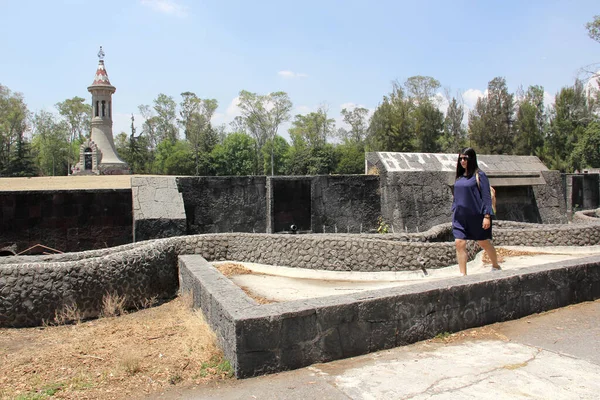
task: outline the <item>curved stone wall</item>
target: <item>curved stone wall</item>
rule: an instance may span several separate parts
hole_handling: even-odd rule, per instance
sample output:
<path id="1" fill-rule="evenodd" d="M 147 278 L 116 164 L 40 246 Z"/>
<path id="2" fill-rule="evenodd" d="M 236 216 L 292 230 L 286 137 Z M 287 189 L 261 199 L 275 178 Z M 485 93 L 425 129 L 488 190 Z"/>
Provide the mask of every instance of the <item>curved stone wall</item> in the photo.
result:
<path id="1" fill-rule="evenodd" d="M 178 255 L 199 254 L 209 261 L 223 260 L 244 261 L 303 268 L 343 271 L 381 271 L 438 268 L 456 263 L 450 224 L 442 224 L 422 233 L 372 235 L 334 234 L 314 234 L 300 235 L 233 233 L 184 236 L 140 242 L 106 249 L 58 255 L 0 258 L 0 327 L 35 326 L 54 319 L 55 313 L 67 306 L 77 306 L 83 318 L 96 317 L 101 313 L 103 296 L 108 293 L 127 297 L 127 306 L 132 307 L 149 298 L 169 298 L 175 295 L 179 287 L 177 259 Z M 498 245 L 600 245 L 600 219 L 590 217 L 590 223 L 562 225 L 548 225 L 495 221 L 494 242 Z M 469 242 L 468 248 L 471 258 L 479 250 L 475 242 Z"/>

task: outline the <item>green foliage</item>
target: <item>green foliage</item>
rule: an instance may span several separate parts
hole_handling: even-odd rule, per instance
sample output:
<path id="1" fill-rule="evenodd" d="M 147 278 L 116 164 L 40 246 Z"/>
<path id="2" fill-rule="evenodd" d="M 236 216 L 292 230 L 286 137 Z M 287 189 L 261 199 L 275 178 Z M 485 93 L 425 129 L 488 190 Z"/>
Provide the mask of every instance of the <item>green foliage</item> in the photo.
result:
<path id="1" fill-rule="evenodd" d="M 262 172 L 264 175 L 268 175 L 273 171 L 274 175 L 282 175 L 286 174 L 287 157 L 290 146 L 284 138 L 278 135 L 276 136 L 274 141 L 268 140 L 263 147 L 262 152 L 263 167 Z M 273 169 L 271 166 L 271 154 L 273 154 Z"/>
<path id="2" fill-rule="evenodd" d="M 439 144 L 443 131 L 444 123 L 444 115 L 436 106 L 429 101 L 421 101 L 415 106 L 414 115 L 414 126 L 416 138 L 416 150 L 420 152 L 438 152 L 442 149 Z"/>
<path id="3" fill-rule="evenodd" d="M 176 103 L 172 97 L 164 94 L 160 93 L 154 101 L 154 104 L 153 108 L 156 113 L 156 119 L 152 122 L 155 124 L 156 134 L 159 141 L 163 141 L 167 140 L 175 143 L 178 139 L 178 130 L 176 124 Z"/>
<path id="4" fill-rule="evenodd" d="M 379 218 L 378 216 L 378 225 L 377 232 L 381 234 L 387 234 L 389 231 L 389 226 L 385 221 L 381 215 Z"/>
<path id="5" fill-rule="evenodd" d="M 38 167 L 42 175 L 50 176 L 61 175 L 68 175 L 68 170 L 70 149 L 69 140 L 69 128 L 65 121 L 57 121 L 54 115 L 46 111 L 40 111 L 33 116 L 33 130 L 32 147 L 37 157 L 37 161 Z"/>
<path id="6" fill-rule="evenodd" d="M 444 340 L 448 338 L 452 335 L 450 332 L 441 332 L 434 337 L 435 339 Z"/>
<path id="7" fill-rule="evenodd" d="M 182 93 L 183 100 L 180 106 L 180 110 L 181 119 L 178 121 L 184 130 L 185 137 L 191 145 L 194 155 L 195 175 L 208 174 L 207 163 L 202 161 L 207 159 L 210 153 L 218 141 L 217 133 L 213 130 L 210 121 L 218 105 L 217 99 L 201 99 L 191 92 Z"/>
<path id="8" fill-rule="evenodd" d="M 449 105 L 444 121 L 444 128 L 442 136 L 440 138 L 439 143 L 440 151 L 447 153 L 457 153 L 462 148 L 466 147 L 466 130 L 463 123 L 464 113 L 464 106 L 459 104 L 456 98 L 452 98 Z"/>
<path id="9" fill-rule="evenodd" d="M 569 159 L 572 169 L 580 171 L 587 168 L 596 168 L 600 167 L 600 122 L 596 121 L 586 127 L 574 148 L 574 150 Z"/>
<path id="10" fill-rule="evenodd" d="M 228 378 L 232 377 L 234 372 L 232 367 L 229 361 L 216 356 L 213 356 L 210 361 L 202 363 L 200 368 L 199 375 L 201 377 L 205 377 L 211 375 L 218 375 L 224 378 Z"/>
<path id="11" fill-rule="evenodd" d="M 514 95 L 508 92 L 508 90 L 505 79 L 501 77 L 497 77 L 488 82 L 488 93 L 486 97 L 478 99 L 475 108 L 470 114 L 469 123 L 470 139 L 473 146 L 477 149 L 479 153 L 488 154 L 512 154 L 514 147 Z"/>
<path id="12" fill-rule="evenodd" d="M 179 140 L 172 142 L 169 140 L 164 140 L 158 144 L 156 151 L 156 156 L 153 173 L 171 175 L 194 175 L 195 168 L 192 149 L 188 142 L 183 140 Z"/>
<path id="13" fill-rule="evenodd" d="M 335 149 L 336 166 L 334 172 L 337 174 L 360 174 L 364 173 L 365 165 L 365 152 L 364 147 L 360 144 L 354 143 L 346 140 L 345 142 L 336 146 Z"/>
<path id="14" fill-rule="evenodd" d="M 259 95 L 243 90 L 239 94 L 239 101 L 238 105 L 241 111 L 241 118 L 238 119 L 238 125 L 241 130 L 250 134 L 256 141 L 256 152 L 258 161 L 264 145 L 269 140 L 273 140 L 277 135 L 278 129 L 282 123 L 289 120 L 292 104 L 286 92 L 276 92 L 265 95 Z M 256 174 L 260 173 L 260 168 L 258 164 L 256 166 Z M 271 174 L 274 174 L 274 162 L 273 162 Z M 271 153 L 271 158 L 274 158 L 274 153 Z"/>
<path id="15" fill-rule="evenodd" d="M 515 154 L 522 155 L 541 155 L 544 142 L 544 135 L 547 128 L 548 118 L 544 108 L 544 91 L 542 87 L 538 86 L 530 86 L 525 96 L 519 103 L 514 127 L 516 136 L 515 145 Z"/>
<path id="16" fill-rule="evenodd" d="M 24 142 L 24 135 L 28 128 L 28 119 L 30 114 L 24 101 L 23 95 L 19 93 L 14 93 L 6 87 L 0 84 L 0 175 L 7 168 L 14 172 L 15 166 L 7 165 L 15 159 L 14 148 L 15 144 Z M 22 147 L 20 151 L 24 151 L 26 147 Z"/>
<path id="17" fill-rule="evenodd" d="M 384 96 L 382 102 L 375 111 L 371 119 L 368 131 L 368 138 L 369 148 L 373 151 L 407 152 L 411 152 L 415 150 L 414 130 L 414 124 L 411 117 L 413 106 L 411 101 L 406 98 L 404 91 L 400 86 L 394 85 L 393 91 L 388 95 Z"/>
<path id="18" fill-rule="evenodd" d="M 598 42 L 600 42 L 600 15 L 596 15 L 592 21 L 587 23 L 586 26 L 587 31 L 590 38 Z"/>
<path id="19" fill-rule="evenodd" d="M 226 137 L 223 143 L 217 145 L 211 153 L 212 167 L 217 176 L 227 176 L 234 175 L 238 176 L 245 175 L 252 175 L 256 165 L 255 140 L 247 134 L 241 133 L 232 133 Z"/>
<path id="20" fill-rule="evenodd" d="M 596 118 L 591 111 L 588 102 L 584 87 L 581 81 L 576 81 L 574 85 L 570 87 L 565 87 L 556 95 L 553 118 L 551 118 L 549 130 L 544 144 L 543 161 L 552 169 L 556 169 L 565 172 L 574 170 L 575 166 L 570 164 L 569 160 L 579 139 L 584 134 L 586 126 Z"/>
<path id="21" fill-rule="evenodd" d="M 360 107 L 357 107 L 351 110 L 342 109 L 341 113 L 344 122 L 350 126 L 349 132 L 342 128 L 338 132 L 338 136 L 344 140 L 351 143 L 364 144 L 366 140 L 368 132 L 368 109 Z"/>
<path id="22" fill-rule="evenodd" d="M 37 176 L 37 168 L 32 154 L 31 145 L 26 139 L 21 136 L 18 136 L 16 145 L 6 166 L 1 175 L 12 177 L 28 177 Z"/>

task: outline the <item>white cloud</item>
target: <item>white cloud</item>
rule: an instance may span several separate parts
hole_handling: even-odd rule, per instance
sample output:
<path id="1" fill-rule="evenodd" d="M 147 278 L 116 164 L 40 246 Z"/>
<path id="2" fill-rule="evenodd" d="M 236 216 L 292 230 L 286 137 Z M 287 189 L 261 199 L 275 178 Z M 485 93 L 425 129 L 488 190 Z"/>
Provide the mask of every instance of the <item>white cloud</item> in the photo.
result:
<path id="1" fill-rule="evenodd" d="M 283 70 L 278 72 L 278 75 L 286 79 L 304 78 L 308 77 L 308 75 L 304 73 L 298 73 L 291 71 L 287 70 Z"/>
<path id="2" fill-rule="evenodd" d="M 467 89 L 462 95 L 462 96 L 464 103 L 466 109 L 470 110 L 474 108 L 476 104 L 478 99 L 482 97 L 487 96 L 487 88 L 484 93 L 481 90 L 477 89 Z"/>
<path id="3" fill-rule="evenodd" d="M 241 115 L 241 111 L 238 105 L 239 101 L 239 96 L 236 96 L 229 104 L 226 109 L 224 113 L 222 112 L 215 112 L 211 120 L 214 126 L 215 125 L 228 124 L 233 121 L 235 117 Z"/>
<path id="4" fill-rule="evenodd" d="M 141 4 L 148 7 L 157 12 L 169 15 L 173 15 L 182 18 L 187 16 L 187 7 L 179 4 L 174 0 L 140 0 Z"/>

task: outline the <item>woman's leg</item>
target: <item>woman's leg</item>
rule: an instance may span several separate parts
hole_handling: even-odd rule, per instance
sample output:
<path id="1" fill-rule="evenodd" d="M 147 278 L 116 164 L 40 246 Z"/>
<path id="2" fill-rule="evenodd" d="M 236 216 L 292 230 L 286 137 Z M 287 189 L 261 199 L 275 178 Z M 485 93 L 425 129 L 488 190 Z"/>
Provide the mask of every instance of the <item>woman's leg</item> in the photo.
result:
<path id="1" fill-rule="evenodd" d="M 456 251 L 459 268 L 461 275 L 467 275 L 467 261 L 468 257 L 467 250 L 467 241 L 463 239 L 455 239 Z"/>
<path id="2" fill-rule="evenodd" d="M 478 241 L 478 244 L 485 250 L 489 257 L 492 263 L 492 267 L 495 269 L 501 269 L 498 263 L 497 254 L 495 247 L 493 245 L 489 239 L 485 240 Z"/>

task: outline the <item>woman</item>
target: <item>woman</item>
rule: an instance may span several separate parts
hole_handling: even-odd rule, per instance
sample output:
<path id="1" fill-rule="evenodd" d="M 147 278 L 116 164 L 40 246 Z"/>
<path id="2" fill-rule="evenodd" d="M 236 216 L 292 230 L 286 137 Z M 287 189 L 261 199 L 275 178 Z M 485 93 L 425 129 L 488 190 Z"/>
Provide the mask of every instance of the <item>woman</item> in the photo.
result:
<path id="1" fill-rule="evenodd" d="M 453 232 L 455 239 L 457 258 L 461 275 L 467 275 L 467 240 L 477 240 L 479 246 L 485 250 L 492 262 L 492 270 L 500 270 L 501 268 L 498 263 L 496 250 L 491 242 L 492 234 L 492 227 L 491 220 L 493 213 L 489 181 L 485 173 L 479 170 L 475 151 L 471 148 L 465 148 L 460 152 L 457 164 L 454 191 L 454 199 L 452 207 L 453 215 Z M 476 174 L 479 174 L 479 182 L 477 182 Z"/>

